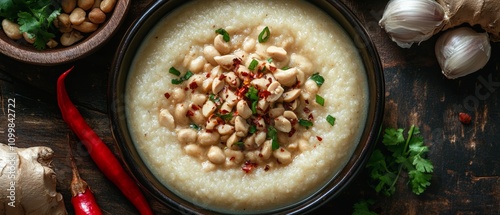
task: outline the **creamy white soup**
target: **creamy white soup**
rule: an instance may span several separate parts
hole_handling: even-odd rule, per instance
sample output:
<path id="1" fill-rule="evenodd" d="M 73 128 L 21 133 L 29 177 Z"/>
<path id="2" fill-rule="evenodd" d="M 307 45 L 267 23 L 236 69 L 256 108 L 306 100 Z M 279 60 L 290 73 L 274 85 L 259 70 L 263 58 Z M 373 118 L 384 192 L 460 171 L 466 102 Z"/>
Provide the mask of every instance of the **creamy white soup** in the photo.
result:
<path id="1" fill-rule="evenodd" d="M 149 168 L 164 185 L 180 196 L 202 207 L 218 211 L 237 213 L 263 211 L 282 207 L 299 202 L 322 187 L 342 169 L 350 158 L 359 141 L 367 115 L 367 82 L 364 68 L 354 43 L 340 26 L 324 12 L 310 3 L 299 1 L 227 1 L 196 1 L 186 4 L 167 15 L 152 29 L 136 54 L 129 72 L 126 93 L 126 114 L 133 141 L 142 158 Z"/>

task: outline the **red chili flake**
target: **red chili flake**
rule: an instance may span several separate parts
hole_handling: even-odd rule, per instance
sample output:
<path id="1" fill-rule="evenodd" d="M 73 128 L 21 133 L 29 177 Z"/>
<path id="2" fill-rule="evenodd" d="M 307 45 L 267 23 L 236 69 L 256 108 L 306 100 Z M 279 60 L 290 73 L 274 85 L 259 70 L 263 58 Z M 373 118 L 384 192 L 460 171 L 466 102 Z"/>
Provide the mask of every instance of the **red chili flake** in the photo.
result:
<path id="1" fill-rule="evenodd" d="M 259 157 L 263 157 L 262 153 L 259 153 L 258 155 Z"/>
<path id="2" fill-rule="evenodd" d="M 168 92 L 164 94 L 165 98 L 168 99 L 170 98 L 170 94 Z"/>
<path id="3" fill-rule="evenodd" d="M 301 82 L 297 80 L 295 85 L 291 87 L 294 88 L 299 88 L 301 83 Z M 306 99 L 306 101 L 307 101 L 307 100 Z"/>
<path id="4" fill-rule="evenodd" d="M 471 120 L 471 116 L 469 114 L 461 112 L 460 114 L 459 112 L 459 121 L 465 125 L 466 125 L 470 124 Z"/>
<path id="5" fill-rule="evenodd" d="M 290 132 L 288 134 L 289 137 L 292 137 L 296 131 L 295 127 L 294 129 L 293 127 Z"/>
<path id="6" fill-rule="evenodd" d="M 264 169 L 264 171 L 268 171 L 270 168 L 269 164 L 268 166 L 267 164 Z"/>
<path id="7" fill-rule="evenodd" d="M 269 66 L 269 70 L 274 73 L 277 69 L 277 68 L 273 66 Z"/>
<path id="8" fill-rule="evenodd" d="M 312 112 L 310 115 L 309 113 L 308 120 L 313 121 L 314 119 Z"/>
<path id="9" fill-rule="evenodd" d="M 223 109 L 219 111 L 221 112 L 219 113 L 223 114 L 227 114 L 230 112 L 227 110 Z"/>
<path id="10" fill-rule="evenodd" d="M 317 141 L 322 141 L 322 138 L 320 136 L 317 136 L 315 137 L 319 140 Z"/>
<path id="11" fill-rule="evenodd" d="M 241 76 L 246 77 L 250 74 L 246 72 L 241 72 L 241 74 L 240 72 Z"/>
<path id="12" fill-rule="evenodd" d="M 270 95 L 272 94 L 270 92 L 266 90 L 263 90 L 259 92 L 259 98 L 266 98 Z"/>
<path id="13" fill-rule="evenodd" d="M 308 104 L 309 104 L 309 102 L 306 98 L 305 103 Z"/>
<path id="14" fill-rule="evenodd" d="M 309 114 L 311 111 L 309 108 L 305 107 L 304 107 L 303 111 L 307 114 Z M 307 100 L 306 99 L 306 101 L 307 101 Z"/>
<path id="15" fill-rule="evenodd" d="M 219 80 L 221 80 L 225 79 L 226 76 L 223 74 L 222 73 L 219 77 Z"/>
<path id="16" fill-rule="evenodd" d="M 188 91 L 189 89 L 190 88 L 186 87 L 185 86 L 184 91 Z"/>
<path id="17" fill-rule="evenodd" d="M 291 119 L 289 120 L 292 126 L 294 126 L 298 123 L 298 119 Z"/>
<path id="18" fill-rule="evenodd" d="M 283 105 L 286 111 L 287 110 L 291 110 L 292 108 L 293 107 L 291 103 L 286 102 L 284 103 L 283 104 Z"/>
<path id="19" fill-rule="evenodd" d="M 284 149 L 282 148 L 279 150 L 282 152 L 284 152 Z"/>
<path id="20" fill-rule="evenodd" d="M 235 159 L 234 155 L 233 157 L 230 158 L 230 161 L 234 161 Z"/>
<path id="21" fill-rule="evenodd" d="M 190 110 L 188 110 L 186 114 L 187 117 L 194 116 L 194 112 Z"/>
<path id="22" fill-rule="evenodd" d="M 257 164 L 255 163 L 250 162 L 252 161 L 247 160 L 242 167 L 242 170 L 246 173 L 250 173 L 256 166 L 257 168 Z"/>
<path id="23" fill-rule="evenodd" d="M 200 109 L 202 107 L 197 106 L 199 105 L 193 104 L 192 103 L 191 107 L 194 111 L 195 109 L 195 111 Z"/>
<path id="24" fill-rule="evenodd" d="M 248 91 L 248 87 L 244 86 L 242 87 L 239 89 L 238 88 L 237 96 L 241 98 L 243 98 L 247 91 Z"/>
<path id="25" fill-rule="evenodd" d="M 241 63 L 241 59 L 237 58 L 234 58 L 233 61 L 233 65 L 236 70 Z"/>
<path id="26" fill-rule="evenodd" d="M 215 131 L 212 129 L 205 129 L 205 132 L 208 133 L 212 133 Z"/>
<path id="27" fill-rule="evenodd" d="M 210 78 L 211 74 L 212 73 L 208 73 L 207 71 L 206 78 Z"/>
<path id="28" fill-rule="evenodd" d="M 199 86 L 198 85 L 196 82 L 192 82 L 189 84 L 189 88 L 191 89 L 195 89 Z"/>

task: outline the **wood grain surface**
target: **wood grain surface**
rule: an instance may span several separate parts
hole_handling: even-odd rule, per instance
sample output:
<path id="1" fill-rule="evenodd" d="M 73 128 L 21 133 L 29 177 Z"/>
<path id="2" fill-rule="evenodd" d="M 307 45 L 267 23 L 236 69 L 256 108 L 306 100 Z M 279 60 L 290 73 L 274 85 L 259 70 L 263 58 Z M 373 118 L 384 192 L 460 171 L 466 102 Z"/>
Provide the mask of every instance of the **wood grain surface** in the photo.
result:
<path id="1" fill-rule="evenodd" d="M 449 80 L 442 75 L 434 55 L 435 37 L 409 49 L 402 49 L 392 42 L 378 24 L 387 1 L 351 1 L 343 0 L 361 21 L 372 38 L 379 52 L 384 69 L 386 96 L 385 116 L 383 126 L 408 128 L 413 124 L 420 127 L 426 144 L 430 147 L 429 157 L 435 167 L 431 185 L 425 193 L 418 196 L 411 193 L 405 181 L 407 174 L 398 182 L 396 194 L 391 197 L 378 196 L 368 184 L 368 171 L 363 171 L 343 193 L 320 208 L 313 214 L 350 214 L 354 203 L 362 199 L 377 199 L 372 209 L 381 214 L 500 214 L 500 78 L 500 44 L 493 44 L 491 60 L 483 69 L 464 78 Z M 69 141 L 77 157 L 77 164 L 83 178 L 88 182 L 105 214 L 137 214 L 135 209 L 103 175 L 96 167 L 86 151 L 63 121 L 57 105 L 55 89 L 57 76 L 74 64 L 76 69 L 67 80 L 68 93 L 89 124 L 117 156 L 121 156 L 111 134 L 106 102 L 109 70 L 117 47 L 128 26 L 146 9 L 153 0 L 131 1 L 131 8 L 124 24 L 116 35 L 96 53 L 70 64 L 47 67 L 29 65 L 0 54 L 0 142 L 6 143 L 7 111 L 8 99 L 15 99 L 17 146 L 24 147 L 41 145 L 51 147 L 55 152 L 54 165 L 57 176 L 57 190 L 63 194 L 68 211 L 74 215 L 70 202 L 70 189 L 71 171 L 69 159 Z M 146 195 L 156 214 L 177 214 L 151 196 Z M 458 112 L 466 112 L 473 117 L 470 125 L 462 125 L 458 119 Z"/>

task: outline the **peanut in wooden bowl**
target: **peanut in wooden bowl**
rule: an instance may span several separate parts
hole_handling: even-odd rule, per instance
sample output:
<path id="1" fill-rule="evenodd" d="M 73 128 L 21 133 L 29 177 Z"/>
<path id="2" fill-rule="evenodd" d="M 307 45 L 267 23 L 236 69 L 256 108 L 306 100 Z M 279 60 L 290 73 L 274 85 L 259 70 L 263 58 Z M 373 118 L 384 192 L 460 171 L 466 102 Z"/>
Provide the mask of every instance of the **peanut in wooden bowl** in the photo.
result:
<path id="1" fill-rule="evenodd" d="M 104 45 L 114 34 L 125 19 L 125 18 L 130 6 L 130 0 L 118 0 L 113 11 L 109 14 L 107 19 L 104 23 L 100 24 L 99 28 L 94 32 L 85 36 L 85 38 L 78 42 L 70 46 L 66 47 L 59 45 L 54 48 L 47 48 L 43 50 L 37 50 L 33 45 L 16 41 L 10 38 L 0 29 L 0 53 L 19 61 L 30 64 L 48 66 L 72 62 L 85 57 L 94 52 Z"/>

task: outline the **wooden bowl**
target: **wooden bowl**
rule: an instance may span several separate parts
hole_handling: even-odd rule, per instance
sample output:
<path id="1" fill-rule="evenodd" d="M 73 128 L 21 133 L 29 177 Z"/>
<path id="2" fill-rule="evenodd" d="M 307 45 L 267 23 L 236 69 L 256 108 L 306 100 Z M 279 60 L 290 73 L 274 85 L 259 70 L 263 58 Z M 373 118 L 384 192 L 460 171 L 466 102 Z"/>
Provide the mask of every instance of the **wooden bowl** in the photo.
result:
<path id="1" fill-rule="evenodd" d="M 130 4 L 130 0 L 118 0 L 111 14 L 108 14 L 106 22 L 102 23 L 96 31 L 90 34 L 86 35 L 84 39 L 70 46 L 66 47 L 59 45 L 55 48 L 47 48 L 44 50 L 38 50 L 32 45 L 18 42 L 7 37 L 3 30 L 0 30 L 0 52 L 5 55 L 22 62 L 30 64 L 48 66 L 68 63 L 82 58 L 94 52 L 104 45 L 114 34 L 120 25 L 124 20 L 129 9 Z"/>

